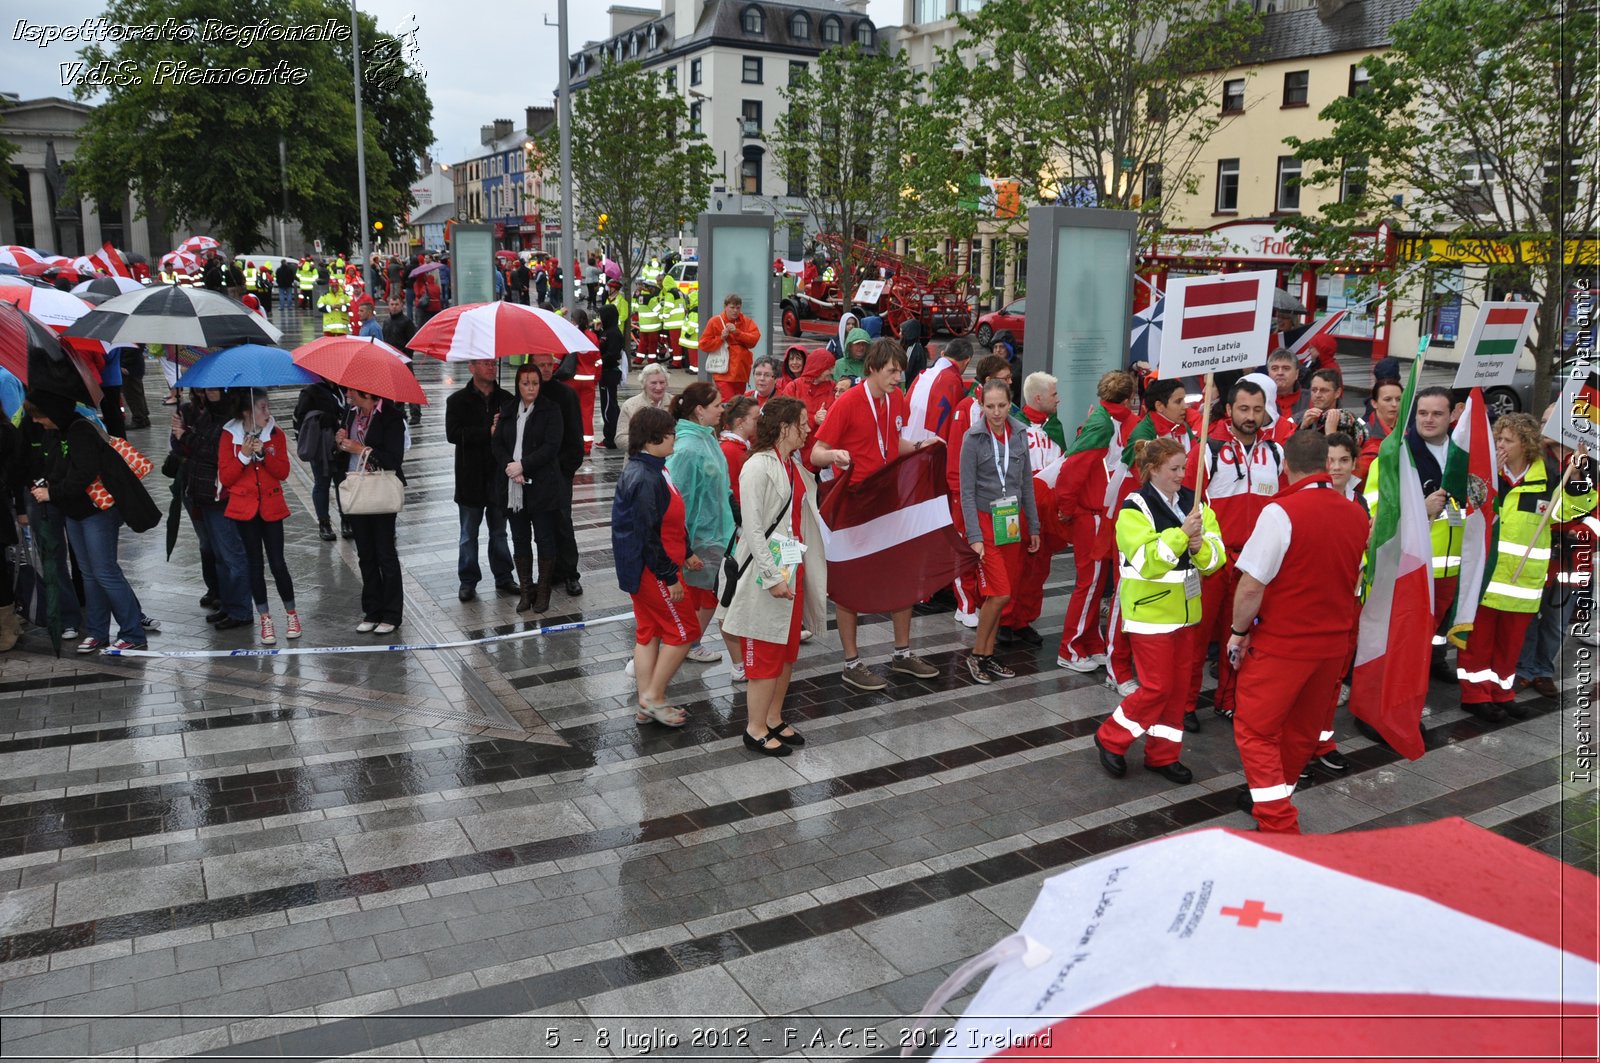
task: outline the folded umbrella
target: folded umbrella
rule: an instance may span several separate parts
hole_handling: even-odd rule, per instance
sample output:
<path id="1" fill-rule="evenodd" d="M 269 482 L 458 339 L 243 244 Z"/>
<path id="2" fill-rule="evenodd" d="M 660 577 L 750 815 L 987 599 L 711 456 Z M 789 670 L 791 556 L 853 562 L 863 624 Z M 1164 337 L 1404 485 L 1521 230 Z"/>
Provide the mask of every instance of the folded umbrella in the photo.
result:
<path id="1" fill-rule="evenodd" d="M 464 361 L 527 355 L 548 354 L 560 357 L 572 352 L 597 350 L 595 344 L 567 319 L 551 311 L 509 302 L 492 302 L 463 305 L 447 308 L 436 315 L 416 333 L 408 345 L 411 349 L 445 361 Z"/>
<path id="2" fill-rule="evenodd" d="M 317 376 L 295 364 L 289 350 L 257 344 L 247 344 L 229 348 L 204 356 L 176 381 L 176 386 L 182 388 L 209 388 L 226 389 L 240 387 L 304 386 L 316 382 Z"/>
<path id="3" fill-rule="evenodd" d="M 380 340 L 351 336 L 333 336 L 321 338 L 294 350 L 292 359 L 297 366 L 341 386 L 400 402 L 427 404 L 426 396 L 408 365 L 404 353 Z"/>
<path id="4" fill-rule="evenodd" d="M 282 337 L 282 331 L 241 303 L 207 289 L 165 285 L 146 288 L 117 297 L 95 308 L 68 328 L 67 335 L 99 340 L 117 347 L 149 343 L 220 347 L 254 343 L 273 344 Z"/>

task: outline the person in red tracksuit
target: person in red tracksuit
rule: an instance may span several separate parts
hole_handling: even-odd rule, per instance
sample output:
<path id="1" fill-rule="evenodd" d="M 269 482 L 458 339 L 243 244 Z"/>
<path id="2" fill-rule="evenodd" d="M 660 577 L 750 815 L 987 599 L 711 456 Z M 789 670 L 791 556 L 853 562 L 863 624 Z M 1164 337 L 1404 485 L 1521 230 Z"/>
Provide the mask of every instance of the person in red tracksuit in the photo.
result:
<path id="1" fill-rule="evenodd" d="M 1194 629 L 1197 641 L 1192 663 L 1189 704 L 1197 704 L 1209 643 L 1224 643 L 1237 577 L 1233 563 L 1256 526 L 1260 514 L 1284 485 L 1282 446 L 1259 436 L 1267 414 L 1265 389 L 1254 381 L 1246 379 L 1236 382 L 1228 393 L 1227 420 L 1213 426 L 1207 443 L 1190 451 L 1184 483 L 1193 490 L 1202 458 L 1206 461 L 1205 500 L 1217 515 L 1229 557 L 1223 568 L 1202 581 L 1202 621 Z M 1234 670 L 1223 654 L 1219 662 L 1218 683 L 1212 703 L 1217 716 L 1232 718 L 1234 707 Z M 1197 729 L 1197 722 L 1185 719 L 1185 728 Z"/>
<path id="2" fill-rule="evenodd" d="M 591 453 L 594 442 L 594 418 L 595 400 L 601 373 L 601 356 L 599 350 L 599 339 L 591 328 L 588 313 L 580 308 L 573 312 L 572 323 L 581 330 L 594 346 L 593 350 L 576 352 L 575 372 L 569 383 L 577 395 L 583 439 L 583 452 L 586 456 Z"/>
<path id="3" fill-rule="evenodd" d="M 1348 658 L 1350 632 L 1358 622 L 1359 600 L 1356 593 L 1369 526 L 1365 511 L 1333 487 L 1326 471 L 1329 444 L 1322 433 L 1296 433 L 1284 446 L 1289 483 L 1261 513 L 1254 530 L 1237 558 L 1238 583 L 1233 602 L 1227 655 L 1239 664 L 1234 732 L 1248 786 L 1240 805 L 1248 804 L 1263 832 L 1299 833 L 1298 814 L 1291 800 L 1295 783 L 1319 742 L 1319 732 L 1331 714 Z"/>
<path id="4" fill-rule="evenodd" d="M 1068 606 L 1056 665 L 1080 672 L 1091 672 L 1106 663 L 1106 643 L 1100 627 L 1099 607 L 1110 577 L 1110 556 L 1114 551 L 1113 518 L 1107 495 L 1111 483 L 1107 460 L 1114 455 L 1117 464 L 1138 418 L 1127 406 L 1134 393 L 1135 379 L 1129 371 L 1115 370 L 1103 375 L 1097 385 L 1098 400 L 1069 449 L 1057 484 L 1057 509 L 1070 524 L 1075 574 L 1074 588 Z"/>

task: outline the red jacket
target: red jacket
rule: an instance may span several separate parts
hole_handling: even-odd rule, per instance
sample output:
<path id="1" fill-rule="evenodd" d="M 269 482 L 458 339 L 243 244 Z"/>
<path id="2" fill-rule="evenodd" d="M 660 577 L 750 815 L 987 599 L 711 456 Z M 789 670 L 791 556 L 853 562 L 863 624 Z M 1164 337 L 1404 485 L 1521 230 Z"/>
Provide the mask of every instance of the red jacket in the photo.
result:
<path id="1" fill-rule="evenodd" d="M 750 442 L 730 432 L 720 432 L 719 437 L 720 447 L 727 462 L 733 498 L 735 502 L 740 502 L 740 485 L 739 480 L 743 465 L 749 456 Z"/>
<path id="2" fill-rule="evenodd" d="M 291 514 L 282 487 L 290 472 L 289 446 L 283 430 L 271 421 L 262 439 L 264 451 L 253 461 L 243 461 L 240 454 L 244 433 L 241 421 L 234 419 L 225 426 L 219 440 L 218 475 L 229 496 L 224 515 L 235 520 L 249 520 L 259 515 L 263 520 L 271 522 L 283 521 Z"/>

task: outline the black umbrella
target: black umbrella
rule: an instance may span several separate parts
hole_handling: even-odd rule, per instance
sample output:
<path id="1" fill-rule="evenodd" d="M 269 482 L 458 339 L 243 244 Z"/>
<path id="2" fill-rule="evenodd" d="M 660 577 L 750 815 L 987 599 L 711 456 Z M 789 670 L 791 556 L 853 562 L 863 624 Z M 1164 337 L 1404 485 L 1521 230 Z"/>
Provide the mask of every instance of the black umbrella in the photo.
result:
<path id="1" fill-rule="evenodd" d="M 181 286 L 155 286 L 113 298 L 73 323 L 66 335 L 102 341 L 114 346 L 131 346 L 149 343 L 185 345 L 216 348 L 251 343 L 275 344 L 283 332 L 239 302 L 207 289 Z"/>

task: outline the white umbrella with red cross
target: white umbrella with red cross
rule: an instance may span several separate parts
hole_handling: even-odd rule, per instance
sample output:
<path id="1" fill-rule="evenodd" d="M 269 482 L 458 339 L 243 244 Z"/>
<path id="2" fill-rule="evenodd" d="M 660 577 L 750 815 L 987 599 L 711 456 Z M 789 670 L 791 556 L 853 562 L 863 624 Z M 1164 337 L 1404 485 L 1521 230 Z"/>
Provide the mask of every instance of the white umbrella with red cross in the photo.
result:
<path id="1" fill-rule="evenodd" d="M 1019 932 L 952 975 L 924 1011 L 933 1014 L 986 966 L 995 968 L 934 1059 L 1296 1059 L 1597 1058 L 1597 878 L 1459 819 L 1409 827 L 1323 836 L 1264 835 L 1216 829 L 1180 834 L 1113 854 L 1048 879 Z"/>

